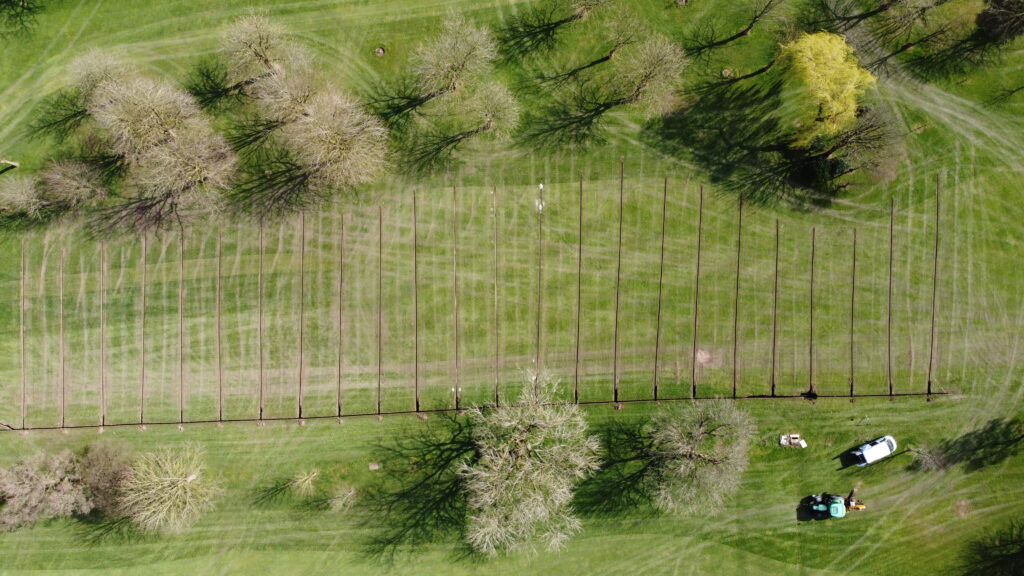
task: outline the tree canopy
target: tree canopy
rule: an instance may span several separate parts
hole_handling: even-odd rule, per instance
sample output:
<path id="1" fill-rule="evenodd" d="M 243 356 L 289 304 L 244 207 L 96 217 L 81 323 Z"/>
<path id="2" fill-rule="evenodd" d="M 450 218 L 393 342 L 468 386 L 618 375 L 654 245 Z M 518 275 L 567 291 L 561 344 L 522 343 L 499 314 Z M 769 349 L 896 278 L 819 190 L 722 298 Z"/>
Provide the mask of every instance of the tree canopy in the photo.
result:
<path id="1" fill-rule="evenodd" d="M 807 148 L 818 136 L 833 136 L 852 126 L 856 120 L 861 96 L 876 83 L 875 76 L 860 66 L 853 49 L 841 35 L 825 32 L 804 34 L 794 41 L 781 47 L 780 60 L 788 66 L 786 77 L 787 88 L 782 95 L 782 116 L 793 125 L 794 133 L 792 145 L 797 148 Z"/>
<path id="2" fill-rule="evenodd" d="M 462 464 L 458 474 L 465 480 L 469 509 L 467 540 L 474 549 L 485 554 L 531 549 L 539 543 L 549 550 L 559 549 L 570 536 L 582 528 L 571 507 L 576 485 L 599 468 L 599 440 L 588 434 L 588 423 L 577 406 L 554 402 L 548 387 L 542 383 L 525 394 L 518 405 L 507 405 L 488 410 L 474 408 L 466 413 L 472 427 L 472 437 L 478 453 L 478 460 Z"/>

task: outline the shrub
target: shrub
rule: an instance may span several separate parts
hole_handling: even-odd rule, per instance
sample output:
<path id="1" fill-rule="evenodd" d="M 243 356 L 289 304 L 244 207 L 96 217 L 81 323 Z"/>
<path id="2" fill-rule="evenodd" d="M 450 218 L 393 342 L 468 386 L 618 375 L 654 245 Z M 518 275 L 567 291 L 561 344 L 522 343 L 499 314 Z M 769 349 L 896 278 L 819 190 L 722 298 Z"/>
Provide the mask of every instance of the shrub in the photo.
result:
<path id="1" fill-rule="evenodd" d="M 205 474 L 204 454 L 195 446 L 188 446 L 183 449 L 167 450 L 142 455 L 133 463 L 125 480 L 118 501 L 118 506 L 135 526 L 144 531 L 180 532 L 192 524 L 205 512 L 212 508 L 214 498 L 219 492 L 218 488 Z"/>
<path id="2" fill-rule="evenodd" d="M 357 490 L 352 486 L 348 484 L 342 484 L 337 487 L 332 495 L 327 502 L 329 510 L 333 512 L 343 512 L 352 508 L 356 501 L 358 494 Z"/>
<path id="3" fill-rule="evenodd" d="M 315 469 L 309 471 L 305 471 L 298 473 L 288 482 L 288 486 L 294 496 L 298 498 L 307 499 L 312 497 L 316 492 L 316 487 L 315 483 L 320 474 L 319 470 Z"/>
<path id="4" fill-rule="evenodd" d="M 118 502 L 122 486 L 131 471 L 131 460 L 127 449 L 121 445 L 110 441 L 100 441 L 90 444 L 80 462 L 82 479 L 95 510 L 109 517 L 117 517 L 122 514 Z"/>
<path id="5" fill-rule="evenodd" d="M 64 451 L 52 456 L 39 453 L 25 459 L 8 469 L 0 470 L 0 499 L 4 504 L 0 511 L 0 530 L 9 530 L 31 525 L 39 521 L 88 513 L 94 507 L 87 495 L 78 462 L 71 452 Z"/>

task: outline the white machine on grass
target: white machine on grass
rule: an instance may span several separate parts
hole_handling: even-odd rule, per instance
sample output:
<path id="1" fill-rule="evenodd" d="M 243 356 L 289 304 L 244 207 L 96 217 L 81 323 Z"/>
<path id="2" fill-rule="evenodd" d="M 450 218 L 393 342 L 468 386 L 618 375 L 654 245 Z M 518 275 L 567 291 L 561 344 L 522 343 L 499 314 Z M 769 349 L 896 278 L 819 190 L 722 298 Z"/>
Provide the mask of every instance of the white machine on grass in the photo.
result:
<path id="1" fill-rule="evenodd" d="M 891 436 L 887 435 L 871 441 L 856 448 L 851 453 L 856 460 L 857 466 L 862 467 L 892 455 L 896 451 L 897 445 L 895 439 Z"/>

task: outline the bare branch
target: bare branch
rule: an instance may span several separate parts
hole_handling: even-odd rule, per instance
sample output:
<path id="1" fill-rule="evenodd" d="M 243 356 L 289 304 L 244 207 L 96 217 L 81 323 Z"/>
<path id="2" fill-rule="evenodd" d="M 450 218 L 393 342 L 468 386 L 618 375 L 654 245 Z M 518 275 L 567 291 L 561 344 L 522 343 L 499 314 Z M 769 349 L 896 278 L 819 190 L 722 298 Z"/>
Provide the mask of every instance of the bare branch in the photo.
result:
<path id="1" fill-rule="evenodd" d="M 426 95 L 435 96 L 455 91 L 471 77 L 489 69 L 497 55 L 497 47 L 488 29 L 465 20 L 463 16 L 455 14 L 448 17 L 441 33 L 429 43 L 419 48 L 416 54 L 414 68 L 419 79 L 421 91 Z"/>

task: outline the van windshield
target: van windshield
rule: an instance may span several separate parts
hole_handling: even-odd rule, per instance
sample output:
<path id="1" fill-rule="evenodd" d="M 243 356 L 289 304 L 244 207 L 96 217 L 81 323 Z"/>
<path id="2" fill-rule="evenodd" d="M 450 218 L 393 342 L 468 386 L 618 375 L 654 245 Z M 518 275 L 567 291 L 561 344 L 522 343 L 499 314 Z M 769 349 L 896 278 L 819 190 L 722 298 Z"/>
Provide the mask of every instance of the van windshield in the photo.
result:
<path id="1" fill-rule="evenodd" d="M 895 452 L 895 446 L 894 446 L 892 441 L 887 439 L 885 440 L 886 444 L 891 452 Z"/>

